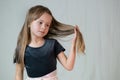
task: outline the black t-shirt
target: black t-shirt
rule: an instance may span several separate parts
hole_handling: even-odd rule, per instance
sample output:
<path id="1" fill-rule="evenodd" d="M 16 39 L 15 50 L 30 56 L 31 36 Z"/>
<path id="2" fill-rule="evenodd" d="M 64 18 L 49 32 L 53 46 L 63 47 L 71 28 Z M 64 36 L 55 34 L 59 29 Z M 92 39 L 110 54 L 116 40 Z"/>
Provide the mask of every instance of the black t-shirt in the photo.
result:
<path id="1" fill-rule="evenodd" d="M 24 59 L 25 67 L 27 71 L 28 76 L 31 77 L 40 77 L 45 75 L 55 70 L 56 70 L 56 66 L 57 62 L 56 58 L 58 54 L 62 51 L 66 51 L 65 50 L 57 40 L 53 39 L 45 39 L 45 42 L 43 46 L 35 48 L 33 47 L 28 46 L 26 47 Z"/>

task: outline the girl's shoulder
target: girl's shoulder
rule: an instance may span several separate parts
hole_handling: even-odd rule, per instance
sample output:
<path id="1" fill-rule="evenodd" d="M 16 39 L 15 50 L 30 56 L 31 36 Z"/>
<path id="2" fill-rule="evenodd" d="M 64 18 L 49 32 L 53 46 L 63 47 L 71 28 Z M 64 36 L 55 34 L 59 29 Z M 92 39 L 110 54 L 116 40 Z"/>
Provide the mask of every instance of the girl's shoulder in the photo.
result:
<path id="1" fill-rule="evenodd" d="M 56 42 L 57 40 L 52 38 L 48 38 L 45 40 L 50 41 Z"/>
<path id="2" fill-rule="evenodd" d="M 45 40 L 47 41 L 46 42 L 50 44 L 54 44 L 55 45 L 59 43 L 57 39 L 49 38 Z"/>

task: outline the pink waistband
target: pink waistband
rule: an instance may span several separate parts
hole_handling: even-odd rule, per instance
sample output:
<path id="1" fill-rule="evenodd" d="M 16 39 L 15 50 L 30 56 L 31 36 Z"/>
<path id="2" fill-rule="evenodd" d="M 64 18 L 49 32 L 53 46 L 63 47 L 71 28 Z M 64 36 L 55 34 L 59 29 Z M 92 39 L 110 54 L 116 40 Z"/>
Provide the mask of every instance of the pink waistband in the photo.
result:
<path id="1" fill-rule="evenodd" d="M 46 75 L 41 77 L 33 78 L 27 77 L 27 79 L 25 80 L 58 80 L 57 75 L 57 71 L 56 70 Z"/>

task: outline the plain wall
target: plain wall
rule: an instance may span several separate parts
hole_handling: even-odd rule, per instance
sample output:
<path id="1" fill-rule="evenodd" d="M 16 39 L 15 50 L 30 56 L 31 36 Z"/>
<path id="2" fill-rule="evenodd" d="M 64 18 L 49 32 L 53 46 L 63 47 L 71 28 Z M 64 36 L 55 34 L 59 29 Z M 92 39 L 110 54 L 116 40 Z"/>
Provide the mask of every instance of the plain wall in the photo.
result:
<path id="1" fill-rule="evenodd" d="M 79 27 L 84 37 L 86 45 L 86 55 L 77 55 L 76 61 L 74 69 L 70 72 L 65 70 L 58 62 L 58 76 L 60 80 L 120 80 L 120 68 L 119 70 L 120 64 L 120 13 L 120 0 L 0 0 L 0 80 L 14 80 L 15 72 L 15 64 L 13 64 L 13 56 L 16 45 L 18 33 L 19 33 L 24 22 L 25 16 L 28 9 L 33 6 L 38 4 L 43 5 L 49 8 L 52 12 L 55 18 L 60 21 L 68 24 L 75 25 L 79 25 Z M 67 41 L 61 41 L 60 39 L 61 44 L 66 48 L 66 55 L 70 54 L 69 53 L 70 40 L 66 39 L 65 40 Z M 25 79 L 26 77 L 26 71 L 25 73 Z"/>

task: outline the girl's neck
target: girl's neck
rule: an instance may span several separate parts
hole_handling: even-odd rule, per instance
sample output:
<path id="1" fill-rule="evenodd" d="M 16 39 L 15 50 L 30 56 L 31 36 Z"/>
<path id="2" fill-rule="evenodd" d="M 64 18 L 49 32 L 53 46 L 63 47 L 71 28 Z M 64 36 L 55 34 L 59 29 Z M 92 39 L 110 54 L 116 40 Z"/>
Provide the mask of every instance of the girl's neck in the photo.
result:
<path id="1" fill-rule="evenodd" d="M 43 45 L 45 41 L 45 39 L 43 38 L 32 38 L 30 43 L 29 46 L 34 47 L 39 47 Z"/>

